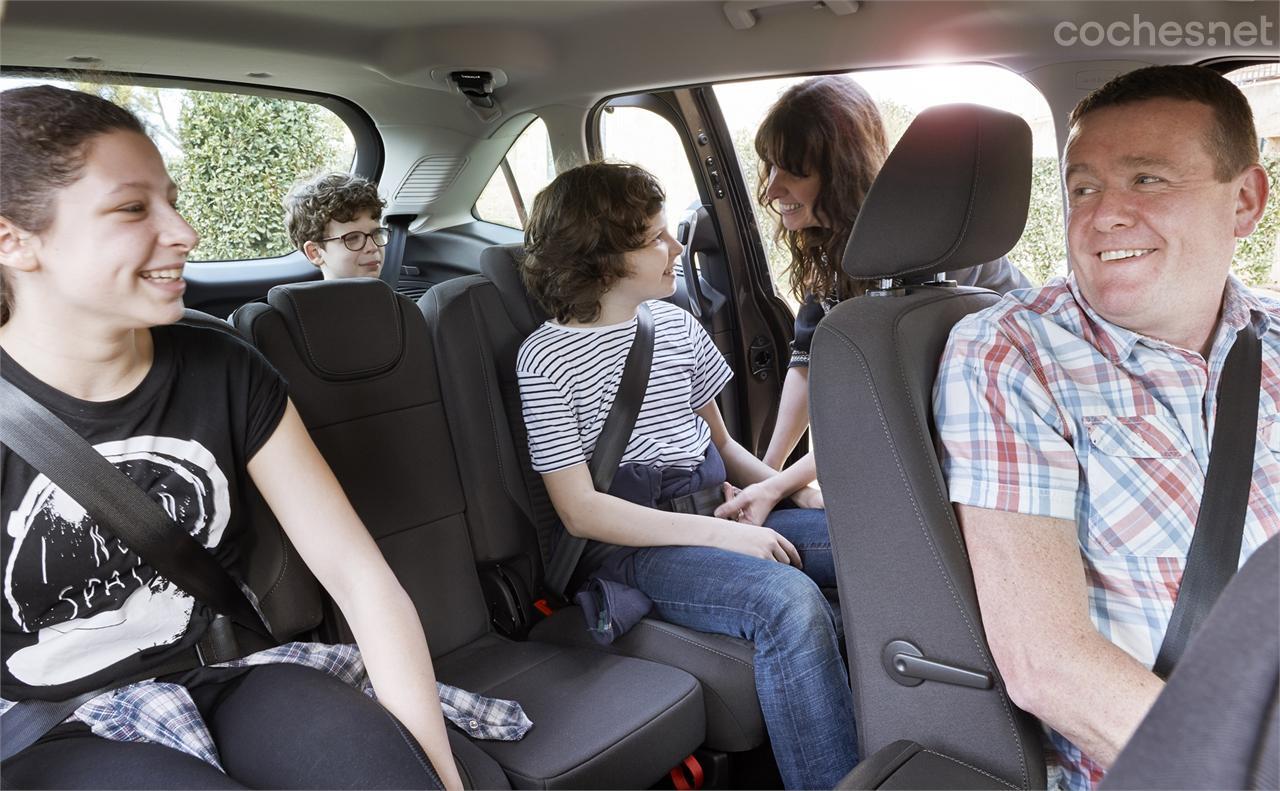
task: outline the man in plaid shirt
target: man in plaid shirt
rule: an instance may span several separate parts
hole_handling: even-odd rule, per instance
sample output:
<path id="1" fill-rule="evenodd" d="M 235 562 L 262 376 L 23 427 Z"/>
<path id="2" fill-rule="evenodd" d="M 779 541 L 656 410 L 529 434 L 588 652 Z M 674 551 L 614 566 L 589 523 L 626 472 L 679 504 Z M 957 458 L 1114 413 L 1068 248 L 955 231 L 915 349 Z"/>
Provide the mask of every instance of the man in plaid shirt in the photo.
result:
<path id="1" fill-rule="evenodd" d="M 1088 789 L 1097 785 L 1164 686 L 1151 669 L 1168 625 L 1199 509 L 1215 422 L 1217 389 L 1223 364 L 1241 326 L 1254 321 L 1262 338 L 1263 372 L 1254 468 L 1240 563 L 1280 526 L 1280 302 L 1255 295 L 1229 274 L 1236 241 L 1255 230 L 1269 193 L 1249 104 L 1235 86 L 1207 68 L 1174 66 L 1146 68 L 1117 77 L 1082 101 L 1072 113 L 1064 170 L 1069 199 L 1067 226 L 1071 276 L 1019 292 L 956 325 L 942 363 L 934 399 L 944 470 L 968 547 L 987 637 L 1013 702 L 1040 718 L 1047 730 L 1051 788 Z"/>

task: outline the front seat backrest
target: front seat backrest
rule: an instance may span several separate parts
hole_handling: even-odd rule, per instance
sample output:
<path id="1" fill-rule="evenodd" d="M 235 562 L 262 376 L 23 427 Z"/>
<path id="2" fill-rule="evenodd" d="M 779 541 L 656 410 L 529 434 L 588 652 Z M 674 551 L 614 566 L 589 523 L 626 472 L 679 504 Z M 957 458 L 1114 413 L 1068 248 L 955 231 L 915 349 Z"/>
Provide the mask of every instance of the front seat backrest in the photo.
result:
<path id="1" fill-rule="evenodd" d="M 1009 701 L 985 640 L 967 556 L 936 456 L 931 405 L 933 382 L 950 329 L 962 317 L 997 302 L 993 292 L 947 284 L 918 284 L 935 274 L 969 267 L 1000 257 L 1016 243 L 1024 227 L 1030 193 L 1031 133 L 1023 120 L 1006 112 L 970 105 L 950 105 L 928 109 L 916 118 L 881 170 L 860 211 L 842 266 L 854 279 L 895 281 L 838 305 L 819 325 L 812 345 L 811 409 L 817 467 L 824 493 L 837 568 L 862 756 L 867 756 L 903 738 L 971 764 L 1019 788 L 1044 787 L 1045 775 L 1038 724 Z M 913 656 L 962 670 L 949 680 L 922 680 L 913 667 Z"/>

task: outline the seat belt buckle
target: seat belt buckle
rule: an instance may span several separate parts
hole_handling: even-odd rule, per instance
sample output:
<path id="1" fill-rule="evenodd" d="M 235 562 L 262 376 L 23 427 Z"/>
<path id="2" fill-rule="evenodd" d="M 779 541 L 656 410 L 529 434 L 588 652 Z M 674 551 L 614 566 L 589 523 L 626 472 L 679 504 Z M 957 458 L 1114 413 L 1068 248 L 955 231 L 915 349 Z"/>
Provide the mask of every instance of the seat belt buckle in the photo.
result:
<path id="1" fill-rule="evenodd" d="M 196 656 L 202 666 L 211 666 L 238 658 L 240 654 L 238 643 L 233 627 L 231 619 L 223 615 L 217 615 L 211 623 L 205 633 L 195 647 Z"/>

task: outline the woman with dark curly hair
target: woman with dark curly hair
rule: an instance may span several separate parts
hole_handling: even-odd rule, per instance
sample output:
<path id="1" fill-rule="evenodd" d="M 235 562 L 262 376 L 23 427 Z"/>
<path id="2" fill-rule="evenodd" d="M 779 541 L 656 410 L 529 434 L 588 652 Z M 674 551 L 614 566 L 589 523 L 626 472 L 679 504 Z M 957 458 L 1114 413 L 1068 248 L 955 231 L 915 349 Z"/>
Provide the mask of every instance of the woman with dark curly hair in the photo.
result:
<path id="1" fill-rule="evenodd" d="M 525 284 L 553 318 L 534 331 L 519 348 L 517 369 L 531 458 L 568 533 L 590 540 L 570 582 L 570 591 L 588 581 L 588 592 L 605 589 L 611 611 L 625 597 L 637 619 L 651 607 L 661 619 L 703 631 L 754 640 L 756 687 L 776 759 L 787 788 L 832 788 L 857 762 L 851 693 L 839 652 L 835 615 L 818 585 L 834 586 L 834 565 L 823 511 L 801 507 L 777 511 L 763 525 L 715 518 L 710 513 L 729 480 L 748 485 L 774 473 L 730 436 L 714 399 L 732 372 L 699 322 L 682 309 L 663 300 L 675 291 L 674 265 L 683 249 L 668 230 L 662 188 L 648 172 L 630 165 L 590 164 L 562 173 L 535 200 L 526 232 Z M 587 466 L 620 386 L 642 305 L 652 314 L 654 332 L 652 366 L 637 418 L 609 492 L 596 491 Z M 625 625 L 589 617 L 592 629 L 610 639 Z M 606 610 L 579 595 L 585 610 Z"/>
<path id="2" fill-rule="evenodd" d="M 756 133 L 755 148 L 760 161 L 757 201 L 778 220 L 777 238 L 791 255 L 786 274 L 789 290 L 803 301 L 797 313 L 792 353 L 773 435 L 763 461 L 779 470 L 808 426 L 808 372 L 810 343 L 817 323 L 839 301 L 864 294 L 870 283 L 852 279 L 841 270 L 844 251 L 862 203 L 889 153 L 882 116 L 869 94 L 853 80 L 842 76 L 819 76 L 788 88 L 769 110 Z M 763 517 L 783 498 L 810 491 L 806 486 L 817 478 L 811 453 L 776 476 L 746 489 L 723 506 L 723 513 L 742 511 L 753 522 Z M 1002 292 L 1031 285 L 1005 258 L 947 275 L 953 280 Z"/>

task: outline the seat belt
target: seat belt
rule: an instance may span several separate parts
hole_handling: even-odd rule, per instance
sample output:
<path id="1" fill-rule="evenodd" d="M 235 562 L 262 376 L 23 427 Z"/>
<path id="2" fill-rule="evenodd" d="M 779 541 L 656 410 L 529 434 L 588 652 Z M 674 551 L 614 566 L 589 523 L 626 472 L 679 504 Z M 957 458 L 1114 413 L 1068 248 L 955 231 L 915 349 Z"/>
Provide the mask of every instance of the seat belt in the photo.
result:
<path id="1" fill-rule="evenodd" d="M 1251 322 L 1240 330 L 1224 364 L 1218 387 L 1216 417 L 1204 490 L 1175 605 L 1153 669 L 1154 673 L 1163 679 L 1168 677 L 1197 629 L 1238 567 L 1253 471 L 1261 381 L 1261 342 L 1256 325 Z"/>
<path id="2" fill-rule="evenodd" d="M 654 340 L 654 328 L 652 316 L 648 307 L 643 303 L 638 306 L 636 335 L 628 354 L 617 394 L 608 414 L 588 465 L 594 487 L 598 491 L 608 493 L 629 440 L 641 407 L 650 375 Z M 563 599 L 565 590 L 586 546 L 587 539 L 572 535 L 566 530 L 557 543 L 546 571 L 545 584 L 550 592 Z"/>
<path id="3" fill-rule="evenodd" d="M 0 379 L 0 409 L 6 417 L 0 423 L 0 442 L 63 489 L 100 524 L 109 526 L 113 534 L 169 581 L 221 614 L 210 626 L 210 631 L 229 632 L 224 616 L 273 641 L 268 622 L 258 607 L 251 591 L 234 581 L 213 555 L 167 516 L 164 510 L 58 417 L 7 380 Z M 28 747 L 93 697 L 129 682 L 118 682 L 59 702 L 31 699 L 18 701 L 0 717 L 0 762 Z M 150 674 L 176 672 L 195 665 L 192 659 L 179 657 Z"/>
<path id="4" fill-rule="evenodd" d="M 161 507 L 58 417 L 7 380 L 0 379 L 0 406 L 6 418 L 0 422 L 0 442 L 53 481 L 89 513 L 158 572 L 194 598 L 261 636 L 274 640 L 266 620 L 249 590 L 235 581 L 208 550 L 174 522 Z"/>
<path id="5" fill-rule="evenodd" d="M 393 291 L 396 290 L 402 269 L 408 234 L 408 227 L 415 215 L 402 214 L 386 216 L 386 222 L 389 233 L 388 242 L 384 250 L 383 264 L 378 277 L 391 287 Z"/>

